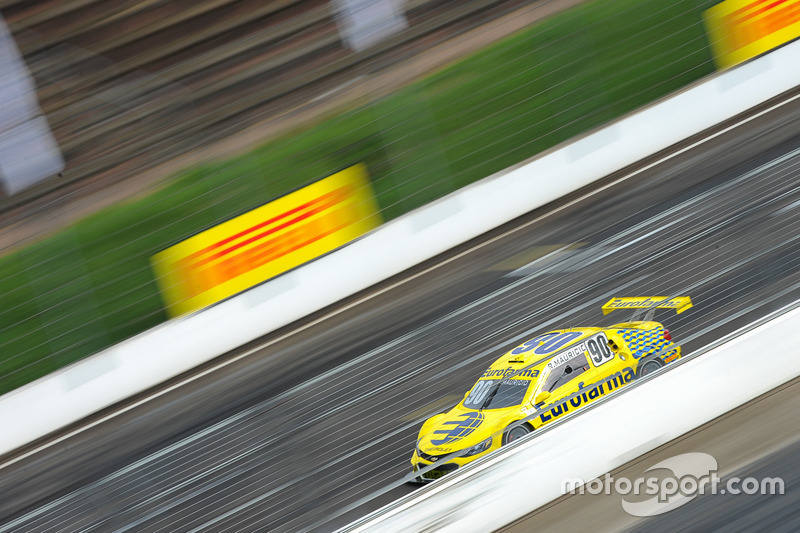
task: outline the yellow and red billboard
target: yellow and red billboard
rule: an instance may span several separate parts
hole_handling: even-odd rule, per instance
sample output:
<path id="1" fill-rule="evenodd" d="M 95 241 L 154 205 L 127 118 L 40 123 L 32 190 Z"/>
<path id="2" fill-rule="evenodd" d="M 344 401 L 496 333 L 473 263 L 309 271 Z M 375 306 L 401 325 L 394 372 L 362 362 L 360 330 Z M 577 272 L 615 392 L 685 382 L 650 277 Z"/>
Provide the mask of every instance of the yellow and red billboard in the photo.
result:
<path id="1" fill-rule="evenodd" d="M 800 37 L 800 0 L 726 0 L 705 11 L 704 16 L 706 25 L 717 65 L 721 69 L 728 68 L 764 53 L 783 44 Z"/>
<path id="2" fill-rule="evenodd" d="M 151 260 L 165 304 L 171 317 L 197 310 L 233 295 L 287 271 L 349 242 L 380 225 L 381 218 L 369 181 L 366 167 L 360 164 L 348 168 L 200 233 L 154 255 Z"/>

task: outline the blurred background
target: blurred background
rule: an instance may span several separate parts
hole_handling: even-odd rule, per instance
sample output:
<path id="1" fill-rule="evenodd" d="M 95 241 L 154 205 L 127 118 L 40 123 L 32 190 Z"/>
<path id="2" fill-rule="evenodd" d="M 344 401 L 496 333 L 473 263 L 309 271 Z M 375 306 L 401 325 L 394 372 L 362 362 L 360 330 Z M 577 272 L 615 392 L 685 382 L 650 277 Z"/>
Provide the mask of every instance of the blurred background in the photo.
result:
<path id="1" fill-rule="evenodd" d="M 715 70 L 701 15 L 714 2 L 699 0 L 500 0 L 282 1 L 4 0 L 0 6 L 6 29 L 5 49 L 15 67 L 4 87 L 27 103 L 17 120 L 35 125 L 27 151 L 13 147 L 0 149 L 3 189 L 0 206 L 0 394 L 162 322 L 167 318 L 149 262 L 152 255 L 198 232 L 354 163 L 366 163 L 383 219 L 389 220 L 465 185 L 524 160 L 687 85 Z"/>

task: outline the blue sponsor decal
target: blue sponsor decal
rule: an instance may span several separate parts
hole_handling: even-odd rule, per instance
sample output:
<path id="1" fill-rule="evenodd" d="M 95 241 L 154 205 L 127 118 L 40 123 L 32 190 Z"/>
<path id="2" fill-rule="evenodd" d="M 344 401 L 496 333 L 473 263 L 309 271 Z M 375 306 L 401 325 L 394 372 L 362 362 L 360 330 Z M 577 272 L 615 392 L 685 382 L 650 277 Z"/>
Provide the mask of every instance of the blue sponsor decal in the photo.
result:
<path id="1" fill-rule="evenodd" d="M 534 378 L 539 376 L 539 370 L 534 370 L 528 369 L 522 370 L 518 370 L 512 367 L 509 367 L 504 369 L 491 369 L 487 370 L 482 374 L 481 378 L 494 377 L 506 377 L 511 375 L 515 378 L 520 378 L 527 377 Z"/>
<path id="2" fill-rule="evenodd" d="M 518 347 L 511 351 L 511 354 L 516 355 L 526 352 L 536 347 L 539 343 L 543 342 L 549 338 L 560 335 L 559 333 L 555 332 L 538 336 L 526 342 L 522 345 Z"/>
<path id="3" fill-rule="evenodd" d="M 570 411 L 570 409 L 576 409 L 589 402 L 605 394 L 623 386 L 632 381 L 635 377 L 635 372 L 629 367 L 627 367 L 620 372 L 617 372 L 601 382 L 587 389 L 580 391 L 567 399 L 558 403 L 541 414 L 539 418 L 542 423 L 548 422 Z"/>
<path id="4" fill-rule="evenodd" d="M 533 353 L 537 355 L 546 355 L 554 352 L 571 342 L 581 337 L 585 333 L 577 331 L 570 331 L 566 332 L 553 332 L 538 336 L 528 341 L 511 351 L 511 355 L 519 355 L 535 348 Z"/>
<path id="5" fill-rule="evenodd" d="M 542 355 L 546 355 L 554 352 L 571 342 L 583 336 L 583 332 L 576 332 L 566 332 L 562 333 L 557 337 L 550 339 L 534 350 L 533 354 Z"/>
<path id="6" fill-rule="evenodd" d="M 482 422 L 484 418 L 483 414 L 479 412 L 470 412 L 460 415 L 461 420 L 453 420 L 445 422 L 441 425 L 453 427 L 440 429 L 433 432 L 435 434 L 442 434 L 446 436 L 439 439 L 431 439 L 431 443 L 436 446 L 450 443 L 464 438 L 472 433 Z"/>

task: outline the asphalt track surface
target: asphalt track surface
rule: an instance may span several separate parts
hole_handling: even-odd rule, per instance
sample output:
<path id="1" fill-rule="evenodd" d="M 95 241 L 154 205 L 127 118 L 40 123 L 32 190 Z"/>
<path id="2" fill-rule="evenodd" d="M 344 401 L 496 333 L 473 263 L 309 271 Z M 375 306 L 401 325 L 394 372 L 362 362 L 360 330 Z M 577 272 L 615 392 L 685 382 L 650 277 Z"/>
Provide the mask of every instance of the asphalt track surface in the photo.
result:
<path id="1" fill-rule="evenodd" d="M 610 324 L 628 317 L 601 314 L 600 305 L 613 296 L 691 294 L 696 307 L 678 316 L 666 311 L 658 315 L 689 352 L 777 309 L 800 296 L 800 99 L 705 142 L 686 141 L 680 154 L 651 166 L 661 155 L 595 185 L 595 194 L 578 193 L 534 212 L 364 294 L 226 356 L 246 355 L 183 386 L 163 389 L 155 399 L 137 398 L 123 413 L 59 441 L 0 460 L 0 531 L 328 531 L 415 489 L 401 482 L 422 420 L 456 403 L 487 365 L 501 353 L 542 331 L 569 326 Z M 692 503 L 670 515 L 669 529 L 693 528 Z M 796 447 L 776 448 L 780 462 L 798 478 Z M 797 507 L 787 498 L 769 506 L 790 506 L 769 511 L 786 517 Z M 703 517 L 729 512 L 725 503 L 703 506 Z"/>

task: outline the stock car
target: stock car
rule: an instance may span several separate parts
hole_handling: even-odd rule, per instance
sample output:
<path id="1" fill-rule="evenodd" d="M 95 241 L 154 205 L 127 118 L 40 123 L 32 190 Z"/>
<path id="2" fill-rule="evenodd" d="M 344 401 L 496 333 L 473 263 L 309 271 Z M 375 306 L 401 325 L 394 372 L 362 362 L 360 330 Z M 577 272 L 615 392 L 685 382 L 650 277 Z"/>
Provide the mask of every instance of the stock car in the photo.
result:
<path id="1" fill-rule="evenodd" d="M 630 320 L 607 327 L 585 327 L 556 330 L 536 336 L 497 359 L 481 376 L 459 404 L 448 411 L 429 418 L 422 426 L 411 461 L 416 482 L 432 481 L 596 400 L 681 357 L 681 348 L 673 343 L 670 333 L 661 323 L 652 320 L 656 308 L 669 308 L 681 313 L 692 306 L 690 297 L 649 297 L 613 298 L 602 307 L 604 315 L 619 309 L 636 309 Z"/>

